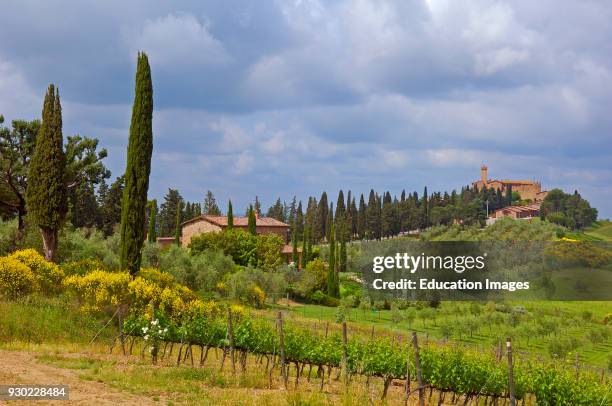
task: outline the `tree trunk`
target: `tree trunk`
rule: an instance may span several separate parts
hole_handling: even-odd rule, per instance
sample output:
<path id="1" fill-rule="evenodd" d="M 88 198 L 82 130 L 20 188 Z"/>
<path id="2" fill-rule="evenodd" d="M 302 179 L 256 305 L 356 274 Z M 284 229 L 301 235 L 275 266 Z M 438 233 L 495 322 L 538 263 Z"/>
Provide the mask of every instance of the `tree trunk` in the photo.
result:
<path id="1" fill-rule="evenodd" d="M 53 230 L 49 228 L 45 227 L 40 227 L 43 243 L 43 249 L 46 261 L 54 262 L 56 254 L 57 249 L 58 235 L 57 230 Z"/>

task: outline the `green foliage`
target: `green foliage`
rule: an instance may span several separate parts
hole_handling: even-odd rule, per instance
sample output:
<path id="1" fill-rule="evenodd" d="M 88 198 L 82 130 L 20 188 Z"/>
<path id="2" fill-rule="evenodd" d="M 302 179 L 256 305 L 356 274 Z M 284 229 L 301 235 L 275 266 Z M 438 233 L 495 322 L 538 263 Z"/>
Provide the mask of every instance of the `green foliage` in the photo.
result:
<path id="1" fill-rule="evenodd" d="M 256 227 L 256 215 L 255 211 L 251 205 L 248 212 L 248 231 L 251 235 L 255 235 L 257 234 Z"/>
<path id="2" fill-rule="evenodd" d="M 149 217 L 148 238 L 148 242 L 155 243 L 157 239 L 156 224 L 157 226 L 157 200 L 153 199 L 155 200 L 150 201 L 149 208 Z"/>
<path id="3" fill-rule="evenodd" d="M 582 229 L 591 225 L 597 218 L 597 210 L 591 207 L 588 201 L 582 198 L 577 191 L 573 194 L 567 194 L 559 189 L 552 189 L 547 195 L 542 204 L 540 209 L 542 218 L 554 223 L 573 229 Z"/>
<path id="4" fill-rule="evenodd" d="M 227 220 L 227 227 L 228 229 L 232 229 L 234 225 L 233 207 L 232 206 L 231 200 L 230 199 L 228 203 Z"/>
<path id="5" fill-rule="evenodd" d="M 127 153 L 127 162 L 125 176 L 125 188 L 123 193 L 120 237 L 121 235 L 120 258 L 121 268 L 127 270 L 133 275 L 140 269 L 141 257 L 141 250 L 144 242 L 145 218 L 153 142 L 152 125 L 153 101 L 153 93 L 150 69 L 146 53 L 140 52 L 138 56 L 135 91 Z"/>
<path id="6" fill-rule="evenodd" d="M 58 92 L 54 85 L 50 85 L 46 94 L 43 108 L 41 128 L 36 138 L 36 145 L 29 165 L 28 182 L 26 197 L 28 208 L 36 225 L 40 228 L 42 233 L 46 259 L 53 260 L 56 254 L 58 232 L 63 222 L 67 210 L 66 195 L 65 172 L 66 160 L 63 148 L 62 123 L 61 106 Z"/>
<path id="7" fill-rule="evenodd" d="M 234 228 L 233 229 L 215 233 L 204 233 L 193 238 L 189 246 L 192 254 L 196 255 L 207 250 L 220 251 L 232 258 L 236 264 L 243 266 L 248 266 L 257 267 L 267 271 L 273 271 L 283 262 L 281 252 L 283 241 L 277 234 L 267 234 L 254 235 L 243 230 Z"/>
<path id="8" fill-rule="evenodd" d="M 266 293 L 283 294 L 286 288 L 286 284 L 282 275 L 275 273 L 264 272 L 260 270 L 251 268 L 245 268 L 233 273 L 227 275 L 225 280 L 226 292 L 229 298 L 260 308 L 264 306 Z"/>

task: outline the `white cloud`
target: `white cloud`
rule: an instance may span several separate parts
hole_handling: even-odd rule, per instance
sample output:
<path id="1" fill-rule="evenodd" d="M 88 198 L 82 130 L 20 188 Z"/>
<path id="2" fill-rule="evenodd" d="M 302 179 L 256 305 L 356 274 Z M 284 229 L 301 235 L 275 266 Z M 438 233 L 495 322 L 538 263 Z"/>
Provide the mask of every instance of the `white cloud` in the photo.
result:
<path id="1" fill-rule="evenodd" d="M 238 155 L 235 161 L 233 168 L 233 173 L 236 175 L 242 175 L 246 174 L 251 171 L 252 171 L 255 165 L 255 159 L 253 155 L 249 152 L 245 151 Z"/>
<path id="2" fill-rule="evenodd" d="M 187 68 L 192 69 L 197 66 L 216 66 L 229 62 L 230 58 L 220 41 L 213 37 L 208 30 L 207 24 L 201 22 L 194 16 L 190 14 L 170 14 L 151 20 L 146 20 L 142 26 L 135 32 L 127 29 L 124 35 L 129 45 L 130 55 L 134 55 L 137 51 L 142 50 L 147 52 L 151 60 L 157 67 L 176 70 Z"/>

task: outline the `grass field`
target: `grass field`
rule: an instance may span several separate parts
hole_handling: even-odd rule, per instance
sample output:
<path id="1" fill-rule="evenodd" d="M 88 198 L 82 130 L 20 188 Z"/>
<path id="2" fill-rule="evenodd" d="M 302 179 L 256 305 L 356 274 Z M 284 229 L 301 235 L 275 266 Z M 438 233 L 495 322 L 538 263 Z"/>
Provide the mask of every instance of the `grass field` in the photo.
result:
<path id="1" fill-rule="evenodd" d="M 581 232 L 571 232 L 565 233 L 568 237 L 576 239 L 583 241 L 612 241 L 612 221 L 606 220 L 599 220 L 592 225 Z"/>

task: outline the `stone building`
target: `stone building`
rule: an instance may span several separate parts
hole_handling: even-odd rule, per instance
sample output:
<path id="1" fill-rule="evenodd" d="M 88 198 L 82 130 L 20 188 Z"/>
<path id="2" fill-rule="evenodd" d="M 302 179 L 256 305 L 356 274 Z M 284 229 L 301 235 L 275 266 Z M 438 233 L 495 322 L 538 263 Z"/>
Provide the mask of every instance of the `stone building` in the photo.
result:
<path id="1" fill-rule="evenodd" d="M 227 216 L 220 216 L 202 215 L 186 221 L 181 224 L 181 245 L 186 248 L 190 243 L 193 237 L 203 233 L 224 231 L 228 225 Z M 290 239 L 290 225 L 270 217 L 261 217 L 256 212 L 256 234 L 263 234 L 270 233 L 279 235 L 285 244 L 282 248 L 281 253 L 287 263 L 291 262 L 293 250 L 291 245 L 289 245 Z M 248 228 L 248 217 L 235 216 L 233 220 L 233 227 L 236 229 L 242 229 L 246 231 Z M 301 249 L 298 247 L 298 257 L 301 258 Z"/>
<path id="2" fill-rule="evenodd" d="M 533 202 L 541 202 L 547 196 L 547 191 L 542 191 L 540 181 L 521 180 L 493 179 L 488 179 L 488 168 L 484 164 L 481 168 L 481 179 L 472 183 L 472 187 L 477 187 L 479 191 L 484 187 L 490 189 L 501 190 L 504 194 L 510 185 L 513 192 L 518 192 L 522 200 L 530 200 Z"/>
<path id="3" fill-rule="evenodd" d="M 489 225 L 504 217 L 510 217 L 514 219 L 530 219 L 534 218 L 539 217 L 540 213 L 541 202 L 538 202 L 527 205 L 519 206 L 518 205 L 510 206 L 505 207 L 497 210 L 491 214 L 487 220 L 487 225 Z"/>
<path id="4" fill-rule="evenodd" d="M 228 225 L 227 216 L 220 216 L 202 215 L 186 221 L 181 224 L 181 245 L 187 247 L 194 236 L 204 233 L 221 231 L 226 229 Z M 270 217 L 261 217 L 256 213 L 256 230 L 257 234 L 272 233 L 279 235 L 286 244 L 290 241 L 290 225 Z M 237 229 L 248 230 L 248 217 L 235 216 L 233 220 L 233 227 Z"/>

